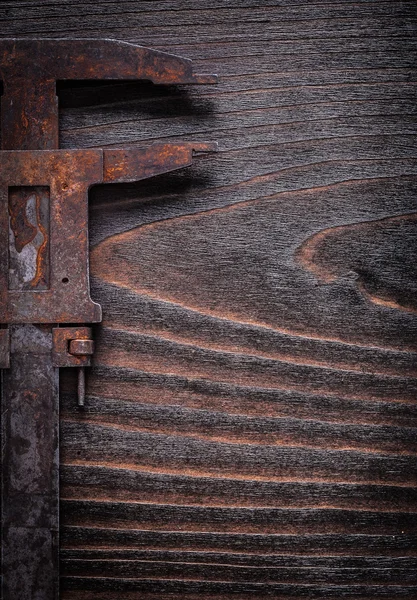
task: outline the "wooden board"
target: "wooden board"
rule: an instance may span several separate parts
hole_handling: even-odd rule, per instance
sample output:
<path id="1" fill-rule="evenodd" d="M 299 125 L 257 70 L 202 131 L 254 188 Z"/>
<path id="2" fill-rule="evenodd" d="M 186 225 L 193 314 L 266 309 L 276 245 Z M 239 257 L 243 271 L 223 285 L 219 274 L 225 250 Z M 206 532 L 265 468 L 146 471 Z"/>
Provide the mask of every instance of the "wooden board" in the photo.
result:
<path id="1" fill-rule="evenodd" d="M 139 43 L 194 59 L 197 72 L 219 72 L 219 86 L 161 88 L 144 82 L 97 85 L 60 83 L 61 147 L 143 146 L 155 140 L 219 141 L 219 153 L 197 157 L 192 168 L 136 184 L 95 187 L 91 192 L 91 264 L 94 300 L 103 304 L 104 324 L 97 328 L 97 355 L 89 377 L 85 411 L 76 408 L 74 373 L 69 370 L 61 375 L 61 524 L 62 594 L 63 600 L 157 599 L 385 599 L 417 597 L 416 556 L 416 311 L 417 160 L 415 115 L 416 87 L 416 5 L 413 1 L 299 2 L 292 0 L 214 0 L 208 5 L 188 1 L 15 1 L 0 4 L 1 36 L 110 37 Z"/>

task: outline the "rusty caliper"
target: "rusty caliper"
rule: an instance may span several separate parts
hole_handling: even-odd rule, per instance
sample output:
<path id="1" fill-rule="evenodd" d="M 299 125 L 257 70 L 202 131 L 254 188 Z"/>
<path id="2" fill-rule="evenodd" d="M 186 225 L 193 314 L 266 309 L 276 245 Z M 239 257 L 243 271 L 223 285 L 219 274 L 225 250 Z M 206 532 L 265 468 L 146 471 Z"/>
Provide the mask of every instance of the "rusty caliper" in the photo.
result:
<path id="1" fill-rule="evenodd" d="M 194 75 L 190 60 L 113 40 L 2 39 L 0 43 L 0 69 L 5 91 L 1 99 L 0 209 L 0 367 L 4 369 L 2 384 L 2 561 L 4 600 L 50 600 L 58 598 L 59 460 L 58 420 L 59 406 L 58 377 L 59 367 L 79 366 L 79 405 L 84 403 L 84 367 L 89 365 L 93 351 L 91 328 L 84 325 L 101 322 L 101 307 L 90 299 L 88 259 L 88 190 L 93 184 L 136 181 L 189 165 L 194 151 L 215 150 L 212 143 L 172 143 L 152 145 L 145 149 L 107 149 L 59 150 L 56 80 L 143 79 L 158 84 L 216 83 L 216 75 Z"/>

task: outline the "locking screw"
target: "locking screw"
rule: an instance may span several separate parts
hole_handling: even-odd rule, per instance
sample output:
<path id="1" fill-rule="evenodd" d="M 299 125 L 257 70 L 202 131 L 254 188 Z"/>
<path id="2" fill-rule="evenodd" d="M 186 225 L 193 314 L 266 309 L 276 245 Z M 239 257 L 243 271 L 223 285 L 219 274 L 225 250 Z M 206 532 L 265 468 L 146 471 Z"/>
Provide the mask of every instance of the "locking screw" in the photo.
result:
<path id="1" fill-rule="evenodd" d="M 92 355 L 94 352 L 94 344 L 93 340 L 89 339 L 71 339 L 69 342 L 69 354 L 77 356 L 83 356 Z"/>
<path id="2" fill-rule="evenodd" d="M 93 354 L 94 350 L 94 344 L 93 340 L 89 339 L 73 339 L 69 341 L 69 354 L 76 356 L 88 356 Z M 85 399 L 85 368 L 81 366 L 78 370 L 78 407 L 84 407 Z"/>

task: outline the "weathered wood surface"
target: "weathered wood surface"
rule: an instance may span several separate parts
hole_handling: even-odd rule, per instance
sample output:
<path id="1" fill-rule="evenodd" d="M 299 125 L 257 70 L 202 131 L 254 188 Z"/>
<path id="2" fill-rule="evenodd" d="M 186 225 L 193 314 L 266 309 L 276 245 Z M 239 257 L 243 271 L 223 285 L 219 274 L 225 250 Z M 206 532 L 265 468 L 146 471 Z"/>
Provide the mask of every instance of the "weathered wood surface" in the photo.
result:
<path id="1" fill-rule="evenodd" d="M 386 599 L 417 597 L 416 542 L 416 316 L 417 151 L 415 143 L 416 57 L 416 3 L 391 1 L 325 2 L 218 0 L 200 5 L 190 1 L 55 2 L 3 1 L 0 6 L 1 35 L 115 37 L 194 58 L 198 72 L 219 72 L 222 82 L 216 87 L 161 89 L 146 83 L 92 86 L 60 84 L 62 147 L 141 145 L 160 139 L 218 140 L 220 153 L 197 158 L 192 168 L 135 185 L 96 187 L 91 194 L 91 219 L 93 298 L 104 306 L 104 325 L 98 328 L 96 365 L 89 377 L 85 412 L 77 411 L 73 373 L 62 375 L 61 460 L 61 518 L 62 596 L 63 600 L 251 598 Z"/>

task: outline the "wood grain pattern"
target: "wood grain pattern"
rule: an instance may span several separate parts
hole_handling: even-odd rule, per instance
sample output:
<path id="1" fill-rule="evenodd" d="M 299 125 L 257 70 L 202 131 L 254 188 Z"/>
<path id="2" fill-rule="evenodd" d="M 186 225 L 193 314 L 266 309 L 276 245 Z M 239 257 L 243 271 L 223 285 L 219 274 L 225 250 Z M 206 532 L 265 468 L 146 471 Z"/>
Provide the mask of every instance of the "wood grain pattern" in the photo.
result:
<path id="1" fill-rule="evenodd" d="M 0 3 L 1 36 L 113 37 L 193 58 L 197 72 L 219 72 L 219 86 L 161 88 L 144 82 L 99 85 L 59 83 L 62 147 L 143 146 L 155 140 L 219 141 L 218 154 L 198 157 L 189 169 L 137 183 L 91 189 L 91 264 L 94 300 L 103 304 L 104 324 L 97 328 L 97 357 L 89 378 L 85 411 L 76 409 L 74 374 L 69 370 L 61 376 L 61 522 L 62 596 L 63 600 L 277 598 L 340 599 L 417 598 L 416 555 L 416 305 L 417 162 L 415 112 L 416 88 L 416 3 L 377 0 L 296 2 L 292 0 L 213 0 L 208 7 L 189 1 L 20 1 Z"/>

